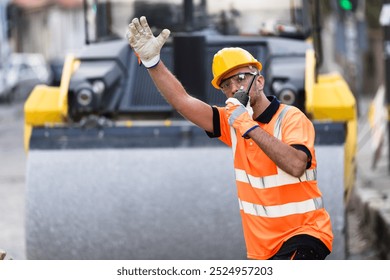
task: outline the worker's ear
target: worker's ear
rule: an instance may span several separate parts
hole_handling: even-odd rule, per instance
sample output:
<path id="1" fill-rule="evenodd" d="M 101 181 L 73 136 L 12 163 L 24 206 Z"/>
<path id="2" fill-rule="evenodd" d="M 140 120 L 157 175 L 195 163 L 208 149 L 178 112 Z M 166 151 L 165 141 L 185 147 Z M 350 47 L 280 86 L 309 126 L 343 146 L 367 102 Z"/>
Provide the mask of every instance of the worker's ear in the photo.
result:
<path id="1" fill-rule="evenodd" d="M 263 91 L 265 81 L 264 77 L 260 74 L 259 74 L 257 78 L 257 80 L 260 84 L 261 91 L 262 89 Z"/>

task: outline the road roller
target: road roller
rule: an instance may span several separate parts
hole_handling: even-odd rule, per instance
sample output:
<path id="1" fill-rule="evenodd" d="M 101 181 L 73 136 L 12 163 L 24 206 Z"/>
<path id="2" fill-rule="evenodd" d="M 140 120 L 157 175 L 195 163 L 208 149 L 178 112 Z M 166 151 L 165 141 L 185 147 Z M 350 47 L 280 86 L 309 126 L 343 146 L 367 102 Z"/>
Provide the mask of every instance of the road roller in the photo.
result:
<path id="1" fill-rule="evenodd" d="M 144 67 L 140 67 L 136 56 L 123 37 L 88 44 L 82 49 L 65 57 L 60 86 L 37 85 L 33 90 L 25 103 L 25 147 L 27 155 L 26 174 L 26 241 L 27 259 L 179 259 L 188 260 L 211 259 L 245 259 L 246 255 L 236 191 L 231 150 L 183 118 L 161 97 Z M 354 183 L 356 139 L 356 105 L 354 96 L 342 76 L 337 73 L 320 73 L 319 68 L 321 57 L 316 41 L 288 36 L 251 36 L 227 35 L 198 31 L 194 32 L 174 32 L 162 50 L 161 58 L 192 95 L 212 105 L 224 106 L 225 96 L 210 85 L 212 78 L 211 65 L 214 54 L 220 49 L 227 46 L 245 48 L 264 64 L 262 72 L 266 80 L 265 94 L 276 95 L 282 102 L 299 107 L 313 122 L 316 132 L 316 151 L 318 166 L 318 184 L 324 196 L 325 206 L 330 213 L 335 237 L 334 250 L 328 259 L 345 259 L 344 206 L 345 200 Z"/>

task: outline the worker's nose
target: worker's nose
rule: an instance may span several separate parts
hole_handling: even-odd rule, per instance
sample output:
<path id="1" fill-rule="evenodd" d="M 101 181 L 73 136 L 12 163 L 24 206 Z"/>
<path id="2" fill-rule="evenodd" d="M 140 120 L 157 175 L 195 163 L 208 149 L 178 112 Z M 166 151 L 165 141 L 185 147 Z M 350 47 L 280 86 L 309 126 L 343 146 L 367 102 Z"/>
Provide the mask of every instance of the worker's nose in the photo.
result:
<path id="1" fill-rule="evenodd" d="M 242 86 L 236 83 L 232 83 L 231 86 L 231 94 L 234 95 L 238 90 L 243 88 Z"/>

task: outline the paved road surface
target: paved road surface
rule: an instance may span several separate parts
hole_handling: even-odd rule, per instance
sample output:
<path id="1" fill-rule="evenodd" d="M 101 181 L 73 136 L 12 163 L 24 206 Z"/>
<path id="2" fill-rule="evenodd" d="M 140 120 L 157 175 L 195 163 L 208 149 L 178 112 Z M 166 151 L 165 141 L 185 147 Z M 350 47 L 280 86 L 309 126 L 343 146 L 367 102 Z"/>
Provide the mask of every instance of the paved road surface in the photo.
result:
<path id="1" fill-rule="evenodd" d="M 25 167 L 26 157 L 23 150 L 23 125 L 22 104 L 16 104 L 10 107 L 0 104 L 0 249 L 6 250 L 10 256 L 15 259 L 25 259 L 24 228 L 24 189 Z"/>

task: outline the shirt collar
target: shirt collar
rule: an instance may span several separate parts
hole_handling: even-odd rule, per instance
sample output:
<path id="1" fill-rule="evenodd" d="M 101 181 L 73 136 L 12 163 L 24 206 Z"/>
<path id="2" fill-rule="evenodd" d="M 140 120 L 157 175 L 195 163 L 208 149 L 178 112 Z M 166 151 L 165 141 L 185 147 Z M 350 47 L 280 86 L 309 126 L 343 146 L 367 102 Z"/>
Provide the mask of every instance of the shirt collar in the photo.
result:
<path id="1" fill-rule="evenodd" d="M 271 102 L 269 105 L 262 114 L 259 115 L 255 120 L 262 123 L 269 123 L 279 108 L 280 104 L 280 101 L 274 96 L 267 96 L 267 99 Z"/>

